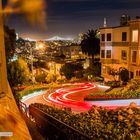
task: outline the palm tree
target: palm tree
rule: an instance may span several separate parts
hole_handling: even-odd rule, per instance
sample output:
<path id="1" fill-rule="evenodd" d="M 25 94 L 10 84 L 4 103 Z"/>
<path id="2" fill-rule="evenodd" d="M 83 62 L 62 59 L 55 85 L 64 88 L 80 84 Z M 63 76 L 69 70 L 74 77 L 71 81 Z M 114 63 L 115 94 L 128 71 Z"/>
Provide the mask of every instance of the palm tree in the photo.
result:
<path id="1" fill-rule="evenodd" d="M 100 40 L 98 36 L 98 31 L 96 30 L 88 30 L 88 32 L 83 35 L 83 38 L 80 44 L 81 48 L 83 53 L 87 55 L 92 57 L 92 64 L 94 64 L 94 59 L 95 55 L 99 55 L 100 53 Z"/>

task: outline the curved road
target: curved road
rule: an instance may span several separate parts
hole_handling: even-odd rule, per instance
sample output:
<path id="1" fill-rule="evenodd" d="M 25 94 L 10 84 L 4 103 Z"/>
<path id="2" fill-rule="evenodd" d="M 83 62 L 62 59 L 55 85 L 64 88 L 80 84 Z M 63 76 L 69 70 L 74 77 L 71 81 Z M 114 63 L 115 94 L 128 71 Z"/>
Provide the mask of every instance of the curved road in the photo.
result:
<path id="1" fill-rule="evenodd" d="M 84 96 L 90 93 L 98 92 L 102 92 L 109 88 L 110 87 L 99 85 L 99 84 L 87 82 L 88 83 L 77 83 L 66 85 L 62 88 L 57 89 L 53 91 L 44 91 L 34 92 L 33 94 L 26 96 L 22 99 L 22 103 L 23 102 L 28 106 L 32 103 L 41 103 L 49 105 L 51 105 L 59 107 L 69 107 L 75 112 L 80 112 L 89 110 L 92 106 L 92 105 L 103 106 L 109 108 L 115 108 L 119 106 L 125 106 L 129 105 L 129 103 L 133 101 L 140 102 L 140 99 L 126 100 L 121 100 L 97 101 L 93 101 L 85 102 L 84 100 Z"/>

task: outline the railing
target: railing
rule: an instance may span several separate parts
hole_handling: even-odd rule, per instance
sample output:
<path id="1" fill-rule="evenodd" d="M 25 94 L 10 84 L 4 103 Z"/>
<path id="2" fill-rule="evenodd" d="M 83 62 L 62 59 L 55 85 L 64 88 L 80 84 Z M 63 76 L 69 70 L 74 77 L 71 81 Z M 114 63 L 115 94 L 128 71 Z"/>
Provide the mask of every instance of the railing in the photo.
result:
<path id="1" fill-rule="evenodd" d="M 114 47 L 120 46 L 124 46 L 129 47 L 131 45 L 130 42 L 101 42 L 100 45 L 103 46 L 116 46 Z"/>
<path id="2" fill-rule="evenodd" d="M 35 122 L 37 126 L 42 134 L 43 135 L 44 135 L 46 139 L 53 140 L 91 140 L 91 138 L 90 138 L 86 135 L 62 122 L 52 116 L 51 116 L 48 114 L 42 111 L 37 108 L 36 108 L 31 105 L 30 105 L 29 109 L 29 113 L 32 118 Z"/>
<path id="3" fill-rule="evenodd" d="M 22 112 L 23 113 L 28 117 L 31 117 L 29 115 L 29 111 L 27 105 L 24 103 L 20 101 L 19 102 L 19 108 Z"/>

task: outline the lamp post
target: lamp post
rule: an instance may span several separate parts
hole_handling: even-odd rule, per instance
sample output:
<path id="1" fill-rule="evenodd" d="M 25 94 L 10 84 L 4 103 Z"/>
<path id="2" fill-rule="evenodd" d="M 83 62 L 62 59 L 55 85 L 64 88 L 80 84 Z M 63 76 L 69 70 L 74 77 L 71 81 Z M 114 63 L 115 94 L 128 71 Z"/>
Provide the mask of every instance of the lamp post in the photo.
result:
<path id="1" fill-rule="evenodd" d="M 32 78 L 32 83 L 35 83 L 34 71 L 33 66 L 33 49 L 34 48 L 30 47 L 30 51 L 31 61 L 31 66 Z"/>

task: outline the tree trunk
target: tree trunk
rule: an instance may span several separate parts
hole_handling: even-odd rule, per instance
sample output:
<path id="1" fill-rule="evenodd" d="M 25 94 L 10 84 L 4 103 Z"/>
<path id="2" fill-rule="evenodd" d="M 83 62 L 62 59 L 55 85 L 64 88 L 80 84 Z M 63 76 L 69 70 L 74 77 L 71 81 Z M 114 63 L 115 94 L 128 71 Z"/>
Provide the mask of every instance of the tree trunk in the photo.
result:
<path id="1" fill-rule="evenodd" d="M 92 69 L 94 65 L 94 55 L 92 53 L 91 64 Z"/>

